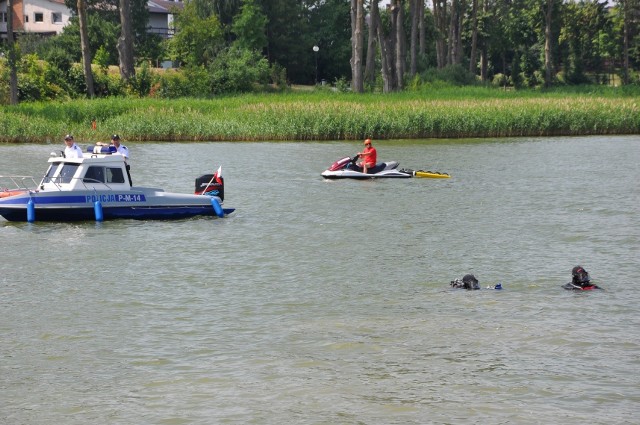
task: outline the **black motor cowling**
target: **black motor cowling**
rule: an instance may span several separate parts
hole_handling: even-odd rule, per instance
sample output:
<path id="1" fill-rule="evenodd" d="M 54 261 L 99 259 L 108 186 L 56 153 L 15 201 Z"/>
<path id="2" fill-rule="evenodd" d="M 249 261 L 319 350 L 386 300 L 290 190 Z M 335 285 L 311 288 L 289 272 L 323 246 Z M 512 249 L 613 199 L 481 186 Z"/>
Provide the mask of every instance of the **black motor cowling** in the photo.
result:
<path id="1" fill-rule="evenodd" d="M 215 177 L 215 174 L 207 174 L 199 177 L 195 179 L 195 194 L 205 194 L 207 195 L 218 196 L 222 202 L 224 199 L 224 179 L 221 177 Z"/>

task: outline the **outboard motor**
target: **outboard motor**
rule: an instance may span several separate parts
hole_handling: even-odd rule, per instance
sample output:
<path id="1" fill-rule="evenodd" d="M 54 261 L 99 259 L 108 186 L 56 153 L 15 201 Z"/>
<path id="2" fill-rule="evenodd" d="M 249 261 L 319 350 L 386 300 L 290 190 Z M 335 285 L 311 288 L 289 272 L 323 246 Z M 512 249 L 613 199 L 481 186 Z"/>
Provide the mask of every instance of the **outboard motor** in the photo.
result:
<path id="1" fill-rule="evenodd" d="M 578 265 L 572 269 L 572 283 L 581 287 L 590 286 L 590 278 L 589 274 L 583 267 Z"/>
<path id="2" fill-rule="evenodd" d="M 458 279 L 451 281 L 451 286 L 454 288 L 461 288 L 469 290 L 479 290 L 480 288 L 478 281 L 473 274 L 468 274 L 463 276 L 462 280 Z"/>
<path id="3" fill-rule="evenodd" d="M 215 177 L 215 174 L 207 174 L 199 177 L 195 179 L 195 194 L 199 194 L 213 196 L 218 196 L 222 202 L 224 199 L 224 177 Z"/>

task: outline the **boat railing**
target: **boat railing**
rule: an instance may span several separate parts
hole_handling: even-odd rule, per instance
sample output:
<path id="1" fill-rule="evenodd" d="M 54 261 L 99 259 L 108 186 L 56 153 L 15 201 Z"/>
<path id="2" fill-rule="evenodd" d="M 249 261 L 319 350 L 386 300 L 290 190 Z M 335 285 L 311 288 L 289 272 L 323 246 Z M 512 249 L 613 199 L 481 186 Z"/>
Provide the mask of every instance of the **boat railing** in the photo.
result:
<path id="1" fill-rule="evenodd" d="M 43 179 L 43 183 L 49 183 L 53 184 L 58 191 L 63 191 L 62 184 L 68 184 L 75 180 L 79 180 L 86 190 L 97 190 L 94 186 L 89 187 L 87 184 L 99 184 L 105 186 L 103 190 L 114 190 L 109 184 L 100 180 L 87 177 L 73 177 L 70 179 L 66 177 L 58 176 L 56 177 L 47 177 Z"/>
<path id="2" fill-rule="evenodd" d="M 63 190 L 60 184 L 69 183 L 66 177 L 59 176 L 55 177 L 49 177 L 45 176 L 42 180 L 40 187 L 44 189 L 44 184 L 49 184 L 47 183 L 53 184 L 58 191 L 62 191 Z"/>
<path id="3" fill-rule="evenodd" d="M 31 176 L 4 176 L 0 175 L 0 191 L 17 190 L 22 190 L 27 191 L 34 190 L 37 188 L 38 184 L 35 179 Z M 11 182 L 12 187 L 6 186 L 5 182 Z"/>

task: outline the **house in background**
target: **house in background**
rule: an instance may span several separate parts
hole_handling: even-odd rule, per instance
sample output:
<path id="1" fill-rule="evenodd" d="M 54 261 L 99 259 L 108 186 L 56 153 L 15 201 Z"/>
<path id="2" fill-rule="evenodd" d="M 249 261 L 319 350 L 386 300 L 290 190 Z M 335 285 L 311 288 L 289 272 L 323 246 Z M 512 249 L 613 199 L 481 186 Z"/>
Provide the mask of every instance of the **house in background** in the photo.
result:
<path id="1" fill-rule="evenodd" d="M 13 0 L 13 29 L 14 33 L 35 33 L 43 35 L 55 35 L 62 32 L 63 27 L 67 25 L 71 14 L 70 10 L 65 6 L 64 0 Z M 9 16 L 7 12 L 7 0 L 0 0 L 0 34 L 3 39 L 6 39 L 7 29 L 7 20 Z"/>
<path id="2" fill-rule="evenodd" d="M 158 34 L 164 38 L 168 38 L 174 35 L 173 22 L 173 12 L 176 8 L 180 11 L 184 6 L 181 1 L 161 0 L 149 0 L 147 3 L 147 8 L 149 12 L 149 18 L 147 30 L 149 33 Z"/>
<path id="3" fill-rule="evenodd" d="M 45 36 L 60 34 L 72 15 L 70 10 L 65 5 L 64 0 L 13 0 L 13 30 L 15 34 L 28 33 L 33 33 Z M 173 18 L 172 12 L 174 7 L 183 8 L 182 2 L 165 0 L 148 0 L 147 5 L 149 12 L 148 32 L 167 38 L 173 34 L 172 24 Z M 7 33 L 7 20 L 9 15 L 7 11 L 7 0 L 0 0 L 0 38 L 6 39 Z"/>

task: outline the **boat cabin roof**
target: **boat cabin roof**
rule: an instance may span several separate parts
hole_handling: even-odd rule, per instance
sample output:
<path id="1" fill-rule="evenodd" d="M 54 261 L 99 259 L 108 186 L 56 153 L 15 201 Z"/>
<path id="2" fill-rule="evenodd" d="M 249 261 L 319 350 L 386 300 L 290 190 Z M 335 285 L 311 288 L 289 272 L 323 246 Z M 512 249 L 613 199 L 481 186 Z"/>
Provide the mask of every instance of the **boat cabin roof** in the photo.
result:
<path id="1" fill-rule="evenodd" d="M 129 189 L 130 185 L 127 174 L 125 157 L 119 154 L 103 153 L 94 153 L 88 152 L 81 158 L 67 158 L 60 156 L 54 156 L 48 159 L 49 167 L 40 185 L 42 190 L 63 190 L 67 191 L 82 190 Z"/>

